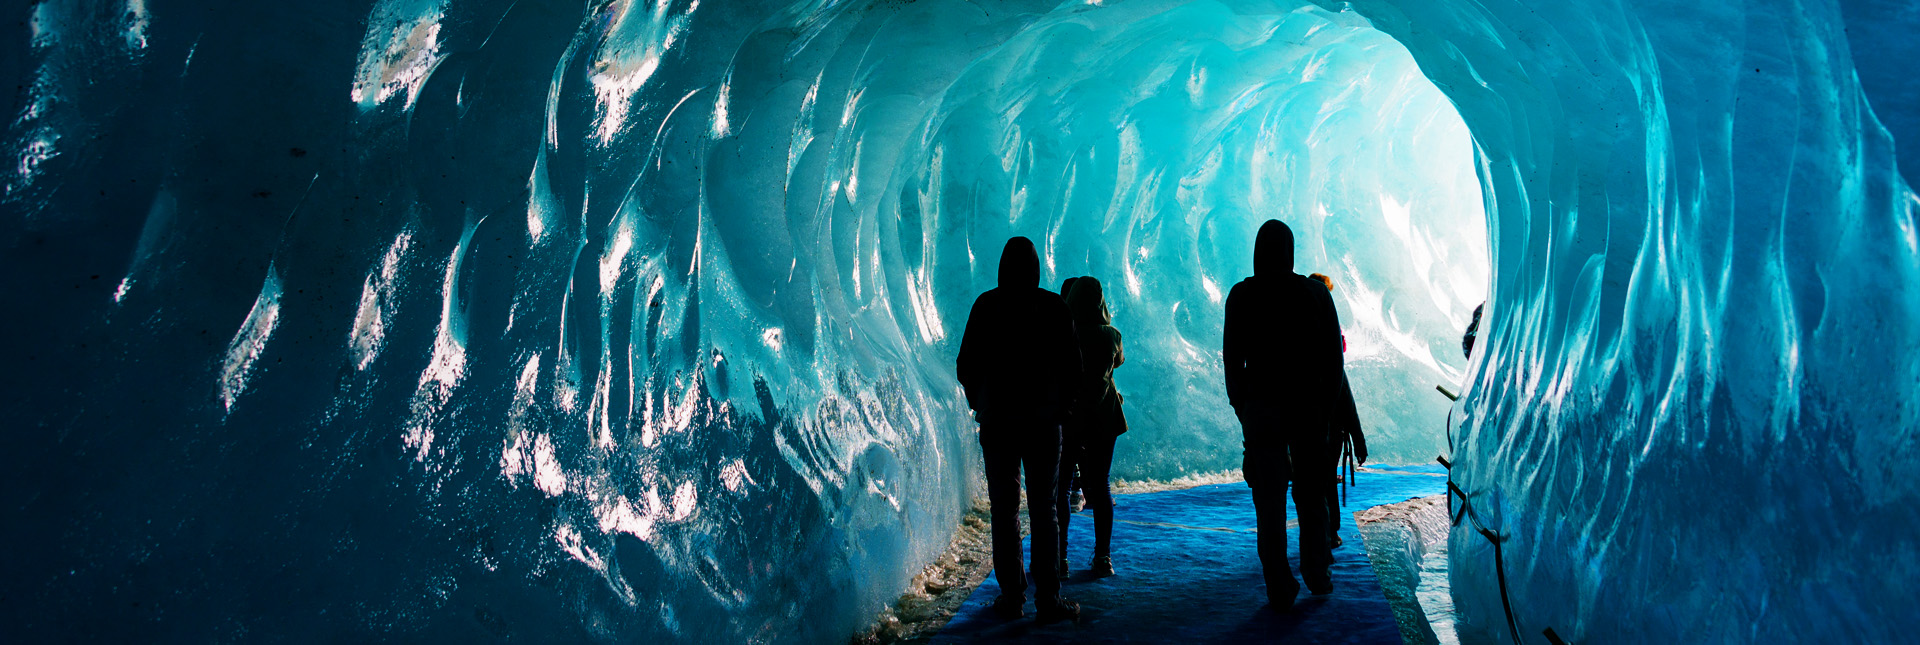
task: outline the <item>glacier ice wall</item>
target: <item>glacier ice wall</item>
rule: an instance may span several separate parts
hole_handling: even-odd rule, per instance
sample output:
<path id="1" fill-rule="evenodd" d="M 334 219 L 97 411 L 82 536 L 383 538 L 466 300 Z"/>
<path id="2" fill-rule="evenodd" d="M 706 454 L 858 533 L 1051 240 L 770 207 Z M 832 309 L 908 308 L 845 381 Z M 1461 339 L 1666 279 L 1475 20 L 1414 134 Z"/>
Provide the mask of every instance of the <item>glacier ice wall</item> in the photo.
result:
<path id="1" fill-rule="evenodd" d="M 1169 477 L 1238 463 L 1214 357 L 1221 292 L 1247 271 L 1250 233 L 1263 218 L 1284 215 L 1325 241 L 1302 255 L 1339 282 L 1361 383 L 1420 389 L 1463 373 L 1450 339 L 1486 286 L 1486 237 L 1467 129 L 1401 46 L 1356 16 L 1293 3 L 1135 2 L 1109 8 L 1039 2 L 785 5 L 606 2 L 578 4 L 396 0 L 317 7 L 56 0 L 33 5 L 10 33 L 19 104 L 8 130 L 6 279 L 31 311 L 6 320 L 20 347 L 5 413 L 16 422 L 10 524 L 40 528 L 11 540 L 9 621 L 29 636 L 232 638 L 300 632 L 343 641 L 378 635 L 834 640 L 856 629 L 944 546 L 976 477 L 978 457 L 950 364 L 967 303 L 991 282 L 1001 240 L 1016 233 L 1044 240 L 1050 279 L 1093 272 L 1127 288 L 1115 304 L 1134 349 L 1121 383 L 1136 411 L 1121 476 Z M 1437 400 L 1380 396 L 1365 403 L 1382 456 L 1415 461 L 1440 449 Z"/>
<path id="2" fill-rule="evenodd" d="M 5 622 L 24 637 L 227 639 L 311 633 L 315 638 L 837 640 L 857 627 L 944 545 L 978 467 L 949 362 L 966 304 L 992 281 L 1000 240 L 1017 233 L 1042 241 L 1049 280 L 1090 272 L 1126 287 L 1114 307 L 1133 360 L 1117 373 L 1135 422 L 1116 464 L 1121 476 L 1164 477 L 1231 466 L 1237 443 L 1217 385 L 1218 294 L 1246 272 L 1252 227 L 1275 215 L 1306 231 L 1302 265 L 1333 276 L 1377 453 L 1398 462 L 1449 452 L 1478 520 L 1498 532 L 1522 637 L 1548 627 L 1577 640 L 1894 637 L 1914 619 L 1885 599 L 1909 596 L 1914 551 L 1916 198 L 1895 170 L 1914 123 L 1897 55 L 1916 14 L 1896 3 L 1444 2 L 1257 3 L 1153 0 L 864 3 L 405 0 L 307 5 L 48 0 L 5 20 L 0 72 L 18 81 L 7 128 L 2 278 L 23 308 L 0 324 L 17 345 L 7 379 L 9 525 Z M 1450 566 L 1466 636 L 1498 640 L 1508 630 L 1486 541 L 1461 529 Z M 1481 349 L 1469 367 L 1452 350 L 1467 310 L 1492 293 Z M 1451 447 L 1436 425 L 1448 410 L 1428 388 L 1461 377 L 1470 385 Z"/>
<path id="3" fill-rule="evenodd" d="M 1920 203 L 1896 169 L 1895 143 L 1872 108 L 1911 122 L 1912 104 L 1867 100 L 1913 92 L 1887 50 L 1848 42 L 1856 28 L 1865 42 L 1896 42 L 1911 19 L 1856 25 L 1841 18 L 1873 7 L 1812 2 L 1352 3 L 1376 25 L 1403 41 L 1472 128 L 1487 193 L 1494 269 L 1484 353 L 1476 353 L 1456 444 L 1454 473 L 1481 525 L 1498 535 L 1516 627 L 1509 627 L 1491 544 L 1466 522 L 1453 533 L 1450 568 L 1464 638 L 1536 641 L 1544 628 L 1576 641 L 1898 640 L 1917 620 L 1906 599 L 1917 568 L 1915 490 L 1920 296 L 1916 229 Z M 1883 84 L 1863 94 L 1865 77 Z"/>

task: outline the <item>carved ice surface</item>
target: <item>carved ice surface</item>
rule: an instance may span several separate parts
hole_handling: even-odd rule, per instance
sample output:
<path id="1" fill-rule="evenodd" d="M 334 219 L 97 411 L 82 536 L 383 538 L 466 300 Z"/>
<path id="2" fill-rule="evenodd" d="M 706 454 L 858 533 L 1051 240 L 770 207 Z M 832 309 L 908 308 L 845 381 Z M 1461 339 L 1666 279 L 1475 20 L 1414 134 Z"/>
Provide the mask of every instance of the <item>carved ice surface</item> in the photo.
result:
<path id="1" fill-rule="evenodd" d="M 1920 11 L 1896 1 L 1402 0 L 1041 0 L 877 2 L 390 0 L 355 3 L 149 3 L 139 0 L 45 0 L 0 21 L 0 70 L 18 89 L 6 119 L 1 270 L 17 308 L 6 320 L 7 509 L 0 619 L 24 639 L 313 639 L 838 641 L 869 620 L 947 541 L 977 477 L 979 455 L 951 362 L 970 302 L 994 283 L 1000 245 L 1013 234 L 1037 240 L 1049 286 L 1083 273 L 1104 279 L 1130 362 L 1115 373 L 1133 424 L 1116 457 L 1116 477 L 1168 479 L 1238 466 L 1238 429 L 1223 399 L 1218 355 L 1221 297 L 1250 270 L 1252 231 L 1275 216 L 1300 233 L 1300 269 L 1331 275 L 1374 458 L 1408 464 L 1449 454 L 1476 521 L 1498 536 L 1518 634 L 1531 643 L 1548 627 L 1572 641 L 1898 640 L 1920 626 L 1906 599 L 1919 572 L 1920 204 L 1895 162 L 1920 146 L 1909 57 Z M 1463 521 L 1447 562 L 1464 642 L 1508 638 L 1491 545 Z M 1457 336 L 1480 301 L 1489 301 L 1473 362 L 1459 358 Z M 1435 384 L 1464 385 L 1450 442 Z"/>

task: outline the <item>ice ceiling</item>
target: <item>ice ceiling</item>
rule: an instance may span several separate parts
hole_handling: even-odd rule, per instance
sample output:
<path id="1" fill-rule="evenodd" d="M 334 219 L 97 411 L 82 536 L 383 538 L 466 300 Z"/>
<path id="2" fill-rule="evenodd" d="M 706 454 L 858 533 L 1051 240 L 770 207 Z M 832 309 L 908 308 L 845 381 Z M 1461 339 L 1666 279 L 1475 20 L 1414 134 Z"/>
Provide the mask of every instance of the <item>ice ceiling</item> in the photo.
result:
<path id="1" fill-rule="evenodd" d="M 1899 2 L 1220 2 L 1205 0 L 823 2 L 386 0 L 370 3 L 185 3 L 53 0 L 11 10 L 0 68 L 17 86 L 7 127 L 0 270 L 13 297 L 6 512 L 5 621 L 26 638 L 361 639 L 841 640 L 944 547 L 978 469 L 971 427 L 951 374 L 952 348 L 973 296 L 992 285 L 1000 244 L 1011 234 L 1039 240 L 1048 281 L 1089 273 L 1109 282 L 1131 361 L 1117 373 L 1135 430 L 1123 439 L 1115 474 L 1159 479 L 1232 467 L 1238 447 L 1217 374 L 1220 295 L 1249 270 L 1252 231 L 1271 216 L 1300 230 L 1302 268 L 1332 275 L 1375 455 L 1408 463 L 1447 453 L 1476 520 L 1500 536 L 1517 625 L 1509 629 L 1488 542 L 1462 524 L 1450 567 L 1464 636 L 1486 640 L 1552 629 L 1573 641 L 1895 640 L 1918 626 L 1904 599 L 1919 572 L 1919 201 L 1896 169 L 1920 139 L 1902 61 L 1920 12 Z M 1473 363 L 1454 353 L 1469 310 L 1490 301 Z M 1436 384 L 1465 384 L 1449 442 Z"/>

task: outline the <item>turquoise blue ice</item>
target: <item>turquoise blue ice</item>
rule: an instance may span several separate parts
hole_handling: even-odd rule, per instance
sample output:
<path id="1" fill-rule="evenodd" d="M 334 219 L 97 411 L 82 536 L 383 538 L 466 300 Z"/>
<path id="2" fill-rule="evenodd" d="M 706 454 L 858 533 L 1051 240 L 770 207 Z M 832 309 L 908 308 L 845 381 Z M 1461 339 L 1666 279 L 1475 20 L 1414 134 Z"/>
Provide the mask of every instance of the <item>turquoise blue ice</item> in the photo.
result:
<path id="1" fill-rule="evenodd" d="M 1571 642 L 1899 641 L 1920 625 L 1908 599 L 1920 574 L 1920 202 L 1899 168 L 1920 165 L 1920 85 L 1908 79 L 1920 9 L 1899 0 L 1696 2 L 1641 0 L 1178 0 L 873 2 L 385 0 L 330 4 L 50 0 L 0 11 L 0 79 L 16 86 L 5 127 L 0 268 L 10 297 L 5 526 L 0 619 L 27 639 L 430 639 L 837 641 L 868 623 L 946 543 L 979 475 L 979 450 L 951 365 L 969 302 L 993 283 L 1004 238 L 1024 234 L 1039 243 L 1046 283 L 1088 273 L 1105 281 L 1130 362 L 1115 373 L 1133 424 L 1116 455 L 1116 477 L 1169 480 L 1235 468 L 1239 431 L 1225 405 L 1218 354 L 1222 294 L 1250 271 L 1253 230 L 1270 217 L 1295 226 L 1302 269 L 1329 274 L 1349 343 L 1348 364 L 1376 460 L 1416 465 L 1446 454 L 1478 520 L 1499 535 L 1520 636 L 1551 628 Z M 1509 639 L 1489 543 L 1465 524 L 1453 532 L 1448 567 L 1464 640 Z M 1473 361 L 1458 353 L 1459 333 L 1478 303 L 1489 302 Z M 1451 410 L 1435 384 L 1465 392 Z"/>

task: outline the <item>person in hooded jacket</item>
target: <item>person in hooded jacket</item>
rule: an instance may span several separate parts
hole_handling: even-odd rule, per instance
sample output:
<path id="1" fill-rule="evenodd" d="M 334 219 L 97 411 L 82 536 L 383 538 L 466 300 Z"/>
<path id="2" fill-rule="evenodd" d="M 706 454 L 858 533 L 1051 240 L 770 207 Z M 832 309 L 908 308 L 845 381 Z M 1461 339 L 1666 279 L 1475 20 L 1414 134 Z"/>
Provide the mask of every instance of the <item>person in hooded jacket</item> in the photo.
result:
<path id="1" fill-rule="evenodd" d="M 956 374 L 979 424 L 989 497 L 994 574 L 1002 590 L 992 609 L 1009 620 L 1022 615 L 1028 579 L 1021 566 L 1021 539 L 1018 517 L 1021 473 L 1024 465 L 1032 549 L 1031 569 L 1038 619 L 1044 622 L 1078 618 L 1078 605 L 1060 597 L 1061 576 L 1057 568 L 1059 524 L 1054 509 L 1062 447 L 1062 424 L 1070 410 L 1082 368 L 1071 316 L 1062 297 L 1039 287 L 1039 264 L 1034 245 L 1026 237 L 1013 237 L 1005 245 L 999 266 L 999 286 L 977 297 L 966 323 L 956 364 Z"/>
<path id="2" fill-rule="evenodd" d="M 1064 477 L 1078 469 L 1080 486 L 1085 490 L 1086 504 L 1094 513 L 1095 543 L 1089 569 L 1097 578 L 1114 575 L 1110 547 L 1113 525 L 1113 502 L 1109 479 L 1111 464 L 1118 436 L 1128 429 L 1121 407 L 1122 399 L 1115 387 L 1111 373 L 1125 361 L 1120 332 L 1111 325 L 1111 315 L 1105 304 L 1101 283 L 1093 277 L 1085 276 L 1070 281 L 1066 301 L 1073 318 L 1082 362 L 1081 376 L 1072 413 L 1067 424 L 1061 472 Z M 1060 526 L 1059 545 L 1064 563 L 1070 517 L 1067 487 L 1063 487 L 1056 503 Z"/>
<path id="3" fill-rule="evenodd" d="M 1282 612 L 1291 608 L 1299 589 L 1287 559 L 1285 505 L 1290 479 L 1298 508 L 1302 577 L 1313 594 L 1331 593 L 1328 517 L 1325 504 L 1332 478 L 1322 465 L 1333 463 L 1330 438 L 1343 376 L 1340 325 L 1326 285 L 1294 272 L 1294 238 L 1291 229 L 1277 220 L 1268 220 L 1257 233 L 1254 255 L 1254 275 L 1233 286 L 1225 304 L 1223 354 L 1227 395 L 1243 427 L 1245 480 L 1252 490 L 1258 527 L 1257 545 L 1271 605 Z M 1293 472 L 1295 464 L 1317 473 Z"/>

